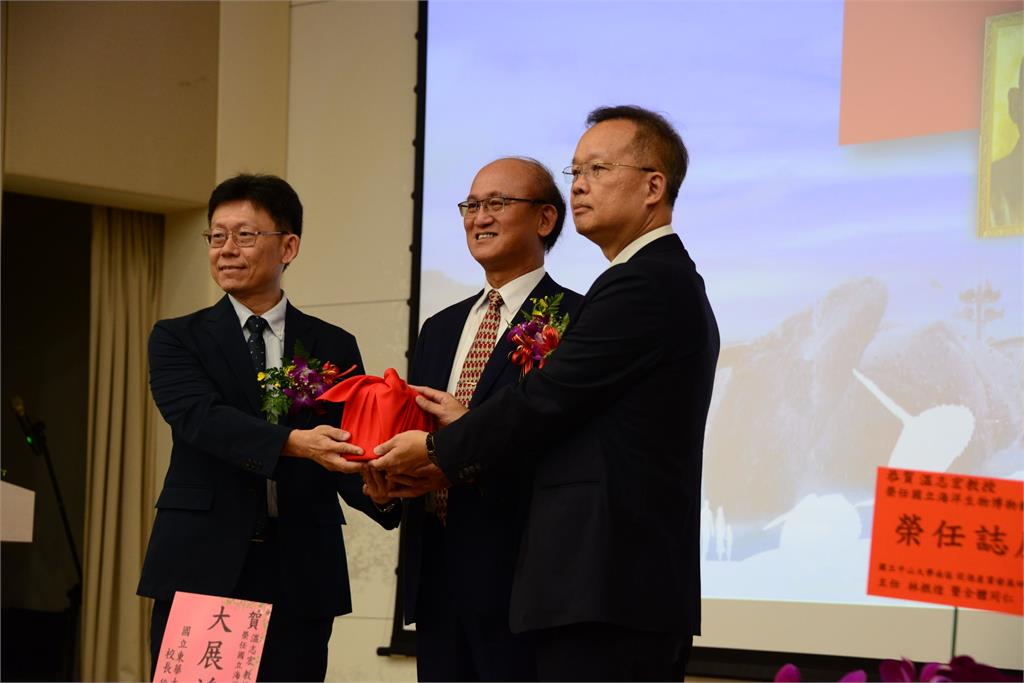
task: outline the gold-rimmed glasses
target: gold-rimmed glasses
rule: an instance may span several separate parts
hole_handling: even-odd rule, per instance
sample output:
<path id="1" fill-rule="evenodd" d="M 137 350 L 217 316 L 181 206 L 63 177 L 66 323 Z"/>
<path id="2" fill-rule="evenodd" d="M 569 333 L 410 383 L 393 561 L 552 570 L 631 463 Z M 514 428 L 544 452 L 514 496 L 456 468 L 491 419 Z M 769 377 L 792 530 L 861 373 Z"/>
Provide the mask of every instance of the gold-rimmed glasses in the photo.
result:
<path id="1" fill-rule="evenodd" d="M 584 163 L 571 165 L 562 170 L 562 173 L 568 183 L 573 183 L 580 177 L 587 179 L 598 179 L 606 172 L 615 167 L 628 168 L 645 172 L 657 172 L 655 168 L 618 163 L 599 161 L 592 161 Z"/>

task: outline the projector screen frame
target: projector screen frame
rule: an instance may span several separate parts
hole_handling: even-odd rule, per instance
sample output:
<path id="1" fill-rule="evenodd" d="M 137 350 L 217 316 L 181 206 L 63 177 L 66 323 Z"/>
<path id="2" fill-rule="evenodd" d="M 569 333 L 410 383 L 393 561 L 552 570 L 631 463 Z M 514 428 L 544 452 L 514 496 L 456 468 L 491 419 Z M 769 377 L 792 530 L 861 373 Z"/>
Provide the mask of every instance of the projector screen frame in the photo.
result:
<path id="1" fill-rule="evenodd" d="M 696 676 L 756 680 L 770 680 L 781 665 L 788 662 L 797 665 L 808 680 L 836 680 L 851 670 L 864 669 L 873 680 L 877 675 L 880 658 L 784 650 L 760 650 L 699 645 L 701 639 L 697 638 L 692 652 L 688 674 Z M 410 247 L 411 255 L 408 343 L 406 354 L 410 369 L 420 325 L 421 295 L 421 276 L 425 188 L 427 59 L 429 2 L 422 0 L 418 3 L 416 105 L 414 185 L 413 197 L 413 233 Z M 404 627 L 401 576 L 404 559 L 400 550 L 397 570 L 396 596 L 390 645 L 377 649 L 380 656 L 396 654 L 416 656 L 416 630 Z M 949 659 L 956 641 L 956 627 L 955 619 L 948 638 L 943 644 L 946 656 L 939 656 L 935 651 L 940 649 L 933 638 L 928 649 L 928 661 Z M 706 597 L 704 603 L 706 615 L 722 604 L 735 601 Z M 953 609 L 933 609 L 935 614 L 952 619 Z M 861 608 L 866 606 L 833 605 L 841 610 Z M 1021 670 L 1005 669 L 1007 673 L 1020 677 Z M 875 607 L 882 610 L 914 608 Z M 837 629 L 845 630 L 845 624 L 836 624 Z M 405 534 L 404 525 L 399 533 Z"/>

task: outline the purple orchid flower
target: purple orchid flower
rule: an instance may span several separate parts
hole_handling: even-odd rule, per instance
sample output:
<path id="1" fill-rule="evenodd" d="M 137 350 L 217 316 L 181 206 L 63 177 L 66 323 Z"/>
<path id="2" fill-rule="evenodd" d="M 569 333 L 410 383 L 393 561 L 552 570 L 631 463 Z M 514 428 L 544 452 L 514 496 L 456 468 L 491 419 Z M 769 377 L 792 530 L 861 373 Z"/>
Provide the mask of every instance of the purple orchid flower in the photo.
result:
<path id="1" fill-rule="evenodd" d="M 956 681 L 990 681 L 1005 682 L 1017 680 L 1005 675 L 994 667 L 976 662 L 972 657 L 962 655 L 953 658 L 948 665 L 949 671 L 949 680 Z"/>
<path id="2" fill-rule="evenodd" d="M 303 392 L 299 392 L 294 398 L 288 414 L 293 415 L 306 408 L 312 408 L 315 404 L 314 398 L 307 393 Z"/>
<path id="3" fill-rule="evenodd" d="M 949 677 L 950 669 L 948 665 L 935 662 L 931 662 L 923 666 L 921 670 L 919 680 L 934 683 L 944 683 L 954 680 Z"/>
<path id="4" fill-rule="evenodd" d="M 794 664 L 787 663 L 779 669 L 774 678 L 774 683 L 801 683 L 801 674 L 798 668 Z"/>
<path id="5" fill-rule="evenodd" d="M 915 664 L 905 657 L 900 660 L 883 660 L 879 667 L 880 681 L 891 683 L 935 683 L 985 681 L 1007 682 L 1017 680 L 1006 676 L 999 670 L 993 667 L 978 663 L 970 656 L 954 657 L 948 664 L 934 662 L 923 665 L 919 676 Z M 802 680 L 800 670 L 794 664 L 785 664 L 777 672 L 774 679 L 777 683 L 798 683 Z M 840 682 L 858 683 L 867 681 L 867 673 L 863 670 L 855 670 L 840 678 Z"/>
<path id="6" fill-rule="evenodd" d="M 900 660 L 894 660 L 888 659 L 882 661 L 879 667 L 879 673 L 882 681 L 892 683 L 912 683 L 917 681 L 917 675 L 916 668 L 913 662 L 904 657 Z"/>
<path id="7" fill-rule="evenodd" d="M 787 663 L 780 668 L 776 674 L 774 680 L 777 683 L 800 683 L 802 679 L 800 670 L 795 665 Z M 867 681 L 867 673 L 863 670 L 856 670 L 848 673 L 840 679 L 840 683 L 863 683 Z"/>

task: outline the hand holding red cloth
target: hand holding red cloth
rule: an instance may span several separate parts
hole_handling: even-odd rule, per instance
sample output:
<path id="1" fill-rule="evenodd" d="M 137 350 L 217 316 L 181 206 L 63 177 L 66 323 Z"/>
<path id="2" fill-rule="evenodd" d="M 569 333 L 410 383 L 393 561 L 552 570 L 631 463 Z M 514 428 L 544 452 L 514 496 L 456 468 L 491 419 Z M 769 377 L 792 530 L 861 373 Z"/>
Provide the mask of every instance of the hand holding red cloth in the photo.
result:
<path id="1" fill-rule="evenodd" d="M 363 455 L 344 455 L 345 459 L 355 461 L 370 460 L 377 457 L 373 452 L 374 447 L 388 440 L 398 433 L 410 430 L 433 431 L 435 419 L 416 404 L 417 392 L 409 387 L 393 368 L 388 368 L 382 377 L 364 375 L 352 376 L 333 386 L 318 397 L 317 401 L 345 402 L 340 428 L 352 434 L 348 442 L 363 448 Z"/>

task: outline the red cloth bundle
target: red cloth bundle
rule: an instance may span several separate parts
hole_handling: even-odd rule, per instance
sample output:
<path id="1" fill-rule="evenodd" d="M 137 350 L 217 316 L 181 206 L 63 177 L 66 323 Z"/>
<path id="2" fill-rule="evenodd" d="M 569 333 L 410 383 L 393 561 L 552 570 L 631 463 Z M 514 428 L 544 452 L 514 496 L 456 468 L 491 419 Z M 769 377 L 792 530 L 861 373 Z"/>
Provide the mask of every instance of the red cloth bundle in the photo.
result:
<path id="1" fill-rule="evenodd" d="M 364 455 L 345 455 L 346 460 L 358 461 L 369 460 L 377 458 L 372 449 L 401 432 L 415 429 L 430 431 L 434 429 L 434 418 L 416 405 L 415 399 L 418 393 L 407 385 L 393 368 L 388 368 L 382 377 L 364 375 L 352 376 L 333 386 L 318 397 L 317 401 L 344 402 L 345 406 L 340 427 L 351 434 L 350 443 L 362 447 Z"/>

